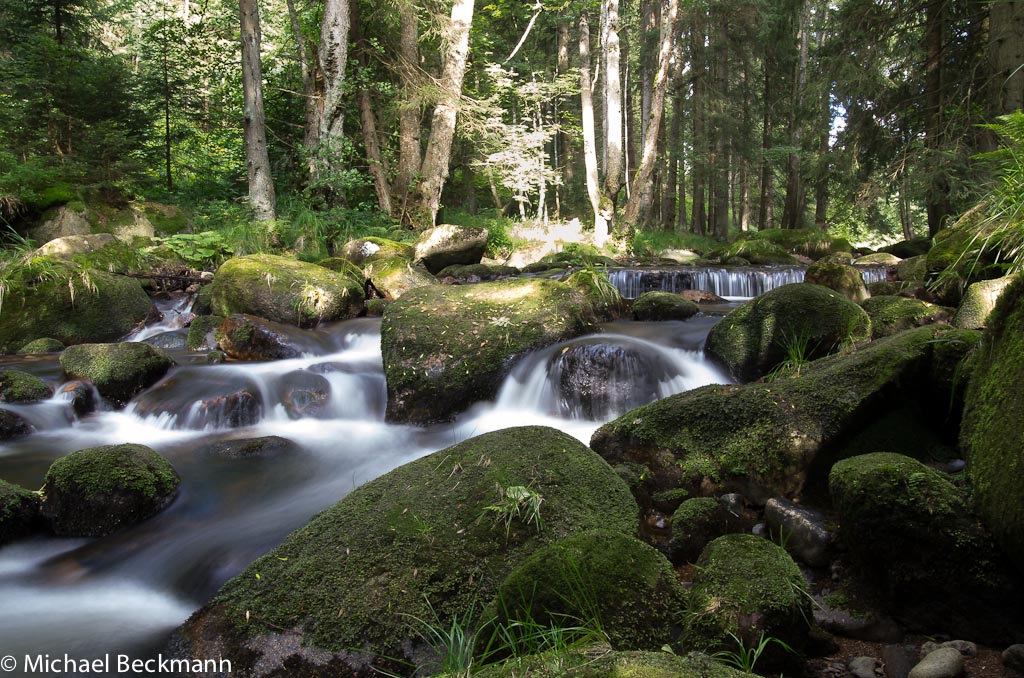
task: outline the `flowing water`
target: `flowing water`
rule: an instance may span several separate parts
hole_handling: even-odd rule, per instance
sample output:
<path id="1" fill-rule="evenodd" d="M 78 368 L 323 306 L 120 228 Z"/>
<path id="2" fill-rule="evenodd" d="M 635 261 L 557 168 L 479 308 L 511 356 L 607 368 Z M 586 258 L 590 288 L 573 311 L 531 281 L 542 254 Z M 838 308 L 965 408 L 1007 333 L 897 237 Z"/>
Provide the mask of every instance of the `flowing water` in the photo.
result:
<path id="1" fill-rule="evenodd" d="M 214 594 L 220 585 L 319 511 L 335 503 L 357 486 L 404 463 L 477 434 L 514 425 L 545 424 L 564 430 L 586 442 L 600 424 L 644 402 L 727 378 L 704 360 L 700 347 L 716 318 L 699 316 L 686 322 L 608 324 L 600 332 L 529 354 L 512 371 L 494 402 L 479 403 L 451 424 L 422 428 L 385 423 L 386 390 L 381 361 L 379 320 L 366 319 L 346 321 L 294 336 L 305 352 L 301 358 L 267 363 L 204 364 L 204 356 L 171 349 L 180 365 L 118 412 L 110 407 L 78 419 L 67 396 L 59 394 L 44 403 L 6 407 L 24 416 L 36 430 L 32 435 L 0 443 L 0 478 L 34 489 L 41 486 L 47 468 L 57 458 L 78 449 L 104 444 L 143 443 L 167 457 L 182 477 L 180 495 L 166 511 L 135 527 L 101 539 L 32 538 L 0 548 L 0 655 L 43 655 L 85 658 L 123 653 L 140 658 L 158 653 L 171 631 Z M 63 379 L 56 356 L 4 356 L 0 367 L 25 369 L 57 386 Z M 277 436 L 265 454 L 242 458 L 226 453 L 232 440 Z M 133 338 L 150 340 L 183 331 L 173 326 L 188 310 L 184 306 L 166 314 L 164 323 Z"/>
<path id="2" fill-rule="evenodd" d="M 768 291 L 787 284 L 803 282 L 806 269 L 798 267 L 741 267 L 719 268 L 689 267 L 662 269 L 628 269 L 609 271 L 609 278 L 624 298 L 633 299 L 648 291 L 678 292 L 688 290 L 702 290 L 729 299 L 741 300 L 758 296 Z M 859 268 L 865 284 L 887 280 L 888 269 L 884 267 Z"/>

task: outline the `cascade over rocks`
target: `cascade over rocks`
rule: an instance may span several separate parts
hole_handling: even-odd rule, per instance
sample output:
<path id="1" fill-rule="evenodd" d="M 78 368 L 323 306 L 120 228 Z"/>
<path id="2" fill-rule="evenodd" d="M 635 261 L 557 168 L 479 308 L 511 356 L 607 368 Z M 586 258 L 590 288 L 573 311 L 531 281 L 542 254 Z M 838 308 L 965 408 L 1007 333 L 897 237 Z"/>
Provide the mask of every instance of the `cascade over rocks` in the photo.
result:
<path id="1" fill-rule="evenodd" d="M 427 286 L 411 290 L 384 308 L 381 341 L 388 392 L 387 417 L 389 421 L 422 424 L 450 420 L 474 403 L 493 398 L 516 360 L 529 351 L 581 335 L 589 329 L 593 320 L 591 308 L 579 293 L 563 283 L 544 279 L 512 279 L 468 286 Z"/>
<path id="2" fill-rule="evenodd" d="M 212 314 L 226 316 L 237 313 L 248 314 L 276 322 L 311 328 L 322 322 L 352 318 L 362 313 L 364 301 L 363 281 L 316 265 L 274 255 L 252 255 L 230 259 L 220 267 L 210 287 Z"/>
<path id="3" fill-rule="evenodd" d="M 168 461 L 147 446 L 132 444 L 89 448 L 71 453 L 55 461 L 46 474 L 41 512 L 55 534 L 66 536 L 102 536 L 143 521 L 159 512 L 171 503 L 177 494 L 180 479 Z"/>
<path id="4" fill-rule="evenodd" d="M 405 465 L 359 487 L 333 507 L 327 509 L 223 587 L 218 595 L 190 618 L 171 640 L 170 652 L 177 657 L 231 657 L 234 672 L 256 678 L 289 672 L 304 676 L 376 677 L 380 671 L 408 671 L 408 662 L 424 664 L 435 658 L 409 618 L 432 620 L 446 629 L 456 614 L 461 620 L 480 600 L 489 601 L 512 570 L 541 547 L 578 533 L 599 528 L 630 536 L 637 529 L 637 507 L 624 483 L 604 461 L 572 437 L 546 427 L 521 427 L 484 434 Z M 542 531 L 533 523 L 509 516 L 486 508 L 502 502 L 497 488 L 524 487 L 543 498 L 540 508 Z"/>
<path id="5" fill-rule="evenodd" d="M 60 356 L 60 363 L 66 375 L 72 379 L 83 379 L 92 383 L 101 395 L 121 405 L 125 404 L 133 397 L 162 378 L 175 363 L 174 359 L 161 349 L 146 343 L 126 342 L 109 344 L 81 344 L 67 348 Z"/>
<path id="6" fill-rule="evenodd" d="M 446 224 L 442 224 L 434 228 L 424 231 L 420 236 L 415 246 L 414 258 L 422 263 L 430 273 L 436 274 L 448 266 L 456 264 L 479 264 L 486 248 L 488 234 L 487 229 Z"/>
<path id="7" fill-rule="evenodd" d="M 894 613 L 910 630 L 941 630 L 959 637 L 980 639 L 1019 638 L 1024 634 L 1024 620 L 1019 618 L 1022 591 L 987 531 L 979 523 L 970 510 L 965 494 L 942 473 L 903 455 L 879 452 L 846 459 L 835 464 L 829 475 L 829 492 L 840 526 L 840 535 L 861 571 L 885 593 Z"/>
<path id="8" fill-rule="evenodd" d="M 787 358 L 787 344 L 806 341 L 806 359 L 814 359 L 829 354 L 842 345 L 866 341 L 870 336 L 870 319 L 862 309 L 838 293 L 819 285 L 796 283 L 777 288 L 736 308 L 711 329 L 708 335 L 705 350 L 708 355 L 724 366 L 732 377 L 741 382 L 752 381 L 770 372 Z"/>
<path id="9" fill-rule="evenodd" d="M 1020 427 L 1024 417 L 1024 276 L 1020 276 L 1004 292 L 989 319 L 989 327 L 975 356 L 964 408 L 960 444 L 966 456 L 968 472 L 976 505 L 1001 547 L 1011 556 L 1019 572 L 1024 572 L 1024 475 L 1024 430 Z"/>
<path id="10" fill-rule="evenodd" d="M 548 372 L 557 379 L 563 415 L 598 420 L 606 418 L 609 414 L 630 409 L 657 399 L 659 379 L 668 371 L 658 357 L 627 346 L 605 343 L 581 343 L 574 345 L 552 357 Z"/>
<path id="11" fill-rule="evenodd" d="M 631 462 L 647 468 L 638 496 L 650 496 L 680 488 L 695 496 L 737 491 L 759 504 L 773 497 L 791 498 L 801 494 L 809 474 L 816 468 L 829 468 L 834 455 L 847 437 L 904 399 L 927 396 L 950 403 L 952 377 L 944 366 L 954 364 L 973 346 L 972 336 L 964 340 L 963 331 L 920 328 L 870 343 L 852 354 L 821 359 L 805 367 L 799 377 L 785 377 L 771 383 L 756 383 L 740 386 L 707 386 L 664 398 L 630 411 L 596 430 L 590 446 L 612 464 Z"/>
<path id="12" fill-rule="evenodd" d="M 93 269 L 85 272 L 72 265 L 55 262 L 56 275 L 27 285 L 12 286 L 5 295 L 0 320 L 0 353 L 12 353 L 31 341 L 44 337 L 54 338 L 66 345 L 94 342 L 116 341 L 146 321 L 155 310 L 151 301 L 137 280 Z"/>

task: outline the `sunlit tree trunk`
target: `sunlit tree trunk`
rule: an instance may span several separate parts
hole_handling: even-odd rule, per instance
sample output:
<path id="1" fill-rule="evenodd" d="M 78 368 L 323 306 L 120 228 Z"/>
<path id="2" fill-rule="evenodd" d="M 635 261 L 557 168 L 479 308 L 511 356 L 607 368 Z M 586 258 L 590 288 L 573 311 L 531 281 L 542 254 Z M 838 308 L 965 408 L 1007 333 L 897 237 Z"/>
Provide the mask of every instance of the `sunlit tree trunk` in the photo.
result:
<path id="1" fill-rule="evenodd" d="M 445 37 L 448 48 L 444 61 L 439 85 L 440 96 L 434 107 L 430 133 L 420 172 L 420 178 L 410 202 L 408 217 L 417 231 L 433 227 L 440 205 L 441 192 L 448 176 L 451 151 L 469 50 L 469 36 L 474 10 L 474 0 L 455 0 L 452 7 L 450 24 Z"/>
<path id="2" fill-rule="evenodd" d="M 580 17 L 579 30 L 579 48 L 581 83 L 581 102 L 584 157 L 587 191 L 594 214 L 594 241 L 598 247 L 603 246 L 608 236 L 608 222 L 605 208 L 602 204 L 602 198 L 599 185 L 592 88 L 589 26 L 586 14 Z"/>
<path id="3" fill-rule="evenodd" d="M 421 108 L 411 95 L 415 88 L 412 75 L 419 66 L 419 21 L 415 5 L 411 0 L 404 0 L 399 2 L 400 39 L 399 44 L 399 77 L 402 84 L 403 96 L 399 105 L 399 155 L 393 187 L 394 202 L 402 204 L 403 219 L 409 192 L 422 165 L 421 134 Z"/>
<path id="4" fill-rule="evenodd" d="M 343 137 L 344 91 L 345 69 L 348 53 L 348 44 L 350 25 L 349 0 L 326 0 L 324 6 L 318 57 L 320 68 L 323 74 L 324 86 L 322 111 L 319 125 L 321 145 L 325 146 L 330 153 Z"/>
<path id="5" fill-rule="evenodd" d="M 240 11 L 244 124 L 244 139 L 249 190 L 249 202 L 257 221 L 269 221 L 275 219 L 275 192 L 270 170 L 270 163 L 267 148 L 260 59 L 261 30 L 257 0 L 240 0 Z"/>
<path id="6" fill-rule="evenodd" d="M 697 9 L 694 15 L 694 22 L 691 33 L 691 60 L 693 71 L 693 95 L 692 99 L 693 131 L 692 190 L 692 208 L 691 227 L 694 232 L 702 234 L 706 232 L 705 194 L 707 157 L 707 141 L 705 133 L 705 110 L 706 104 L 705 89 L 705 34 L 703 10 Z"/>
<path id="7" fill-rule="evenodd" d="M 623 180 L 623 96 L 620 73 L 620 56 L 621 50 L 619 36 L 619 0 L 603 0 L 607 19 L 603 48 L 605 71 L 605 111 L 607 130 L 605 159 L 604 196 L 611 204 L 613 211 Z"/>
<path id="8" fill-rule="evenodd" d="M 293 0 L 286 0 L 286 3 L 296 47 L 296 54 L 299 62 L 303 86 L 304 108 L 304 123 L 303 146 L 306 157 L 308 174 L 311 179 L 315 176 L 316 169 L 314 159 L 315 150 L 319 141 L 320 132 L 319 128 L 323 101 L 322 94 L 322 80 L 319 76 L 319 70 L 315 62 L 310 63 L 305 37 L 302 33 L 298 15 Z"/>
<path id="9" fill-rule="evenodd" d="M 1006 114 L 1024 108 L 1024 27 L 1024 2 L 1013 0 L 998 0 L 991 2 L 989 12 L 989 50 L 993 73 L 995 94 L 993 107 L 996 114 Z"/>

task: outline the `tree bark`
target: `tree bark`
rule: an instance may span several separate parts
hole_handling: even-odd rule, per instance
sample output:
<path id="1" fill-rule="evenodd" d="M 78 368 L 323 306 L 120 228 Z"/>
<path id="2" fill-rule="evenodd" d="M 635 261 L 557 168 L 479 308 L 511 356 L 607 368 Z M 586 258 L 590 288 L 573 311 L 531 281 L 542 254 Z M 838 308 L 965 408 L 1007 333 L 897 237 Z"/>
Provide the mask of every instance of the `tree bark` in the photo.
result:
<path id="1" fill-rule="evenodd" d="M 695 233 L 702 234 L 706 233 L 705 193 L 707 158 L 707 141 L 705 133 L 705 108 L 706 104 L 705 89 L 705 41 L 704 12 L 698 9 L 695 15 L 693 29 L 691 33 L 691 62 L 693 66 L 693 95 L 692 100 L 693 122 L 693 139 L 692 144 L 694 156 L 692 162 L 692 207 L 691 228 Z"/>
<path id="2" fill-rule="evenodd" d="M 794 72 L 790 114 L 790 145 L 797 150 L 789 154 L 787 165 L 787 186 L 782 223 L 783 228 L 794 229 L 802 226 L 803 204 L 801 198 L 803 191 L 800 153 L 803 142 L 803 117 L 801 113 L 801 102 L 806 83 L 809 46 L 809 15 L 810 5 L 809 0 L 802 0 L 797 38 L 799 46 L 799 53 Z"/>
<path id="3" fill-rule="evenodd" d="M 773 60 L 766 56 L 763 67 L 764 71 L 764 104 L 762 124 L 761 175 L 758 220 L 758 231 L 773 227 L 773 171 L 768 155 L 772 143 L 773 119 L 772 115 L 773 97 L 773 80 L 771 74 L 773 66 Z"/>
<path id="4" fill-rule="evenodd" d="M 623 120 L 622 101 L 623 97 L 620 74 L 619 0 L 604 0 L 607 16 L 607 23 L 603 49 L 605 68 L 605 112 L 607 129 L 606 144 L 606 158 L 604 186 L 604 196 L 611 204 L 613 211 L 623 182 Z"/>
<path id="5" fill-rule="evenodd" d="M 591 70 L 589 24 L 585 13 L 580 17 L 579 30 L 579 52 L 581 87 L 581 111 L 585 169 L 587 192 L 594 215 L 594 241 L 596 246 L 601 247 L 608 239 L 608 223 L 603 206 L 599 183 L 595 131 Z"/>
<path id="6" fill-rule="evenodd" d="M 657 146 L 664 106 L 672 49 L 672 44 L 678 12 L 678 0 L 666 0 L 667 4 L 664 15 L 661 44 L 659 50 L 659 64 L 653 85 L 650 116 L 645 127 L 646 136 L 640 164 L 634 177 L 630 200 L 626 204 L 622 219 L 628 224 L 635 224 L 639 215 L 644 190 L 650 179 L 657 156 Z"/>
<path id="7" fill-rule="evenodd" d="M 260 57 L 261 32 L 257 0 L 240 0 L 240 23 L 241 31 L 244 133 L 250 206 L 257 221 L 272 221 L 275 217 L 275 192 L 270 170 L 270 163 L 267 148 Z"/>
<path id="8" fill-rule="evenodd" d="M 391 197 L 391 188 L 387 179 L 388 170 L 380 150 L 376 126 L 376 116 L 373 110 L 371 94 L 365 83 L 365 78 L 359 78 L 360 84 L 356 91 L 357 104 L 360 112 L 361 131 L 364 149 L 368 165 L 368 170 L 373 180 L 379 208 L 386 215 L 393 216 Z M 363 38 L 357 6 L 353 4 L 350 25 L 350 32 L 353 42 L 356 47 L 355 55 L 360 68 L 365 71 L 368 67 L 366 52 L 367 47 Z"/>
<path id="9" fill-rule="evenodd" d="M 989 14 L 989 51 L 994 81 L 993 111 L 996 115 L 1009 114 L 1024 107 L 1024 26 L 1024 2 L 1013 0 L 997 0 L 990 3 Z"/>
<path id="10" fill-rule="evenodd" d="M 411 188 L 422 163 L 421 135 L 421 108 L 412 96 L 415 86 L 411 75 L 419 66 L 419 19 L 412 0 L 399 2 L 400 39 L 398 52 L 400 60 L 399 75 L 403 92 L 399 112 L 399 156 L 396 174 L 393 185 L 394 202 L 403 204 L 400 221 L 405 221 L 405 209 Z"/>
<path id="11" fill-rule="evenodd" d="M 420 172 L 420 179 L 410 202 L 408 218 L 417 230 L 424 230 L 433 226 L 440 207 L 441 192 L 449 173 L 449 163 L 469 50 L 469 34 L 473 18 L 474 0 L 455 0 L 452 7 L 450 26 L 445 37 L 449 48 L 443 64 L 440 84 L 441 95 L 434 107 L 430 133 Z"/>
<path id="12" fill-rule="evenodd" d="M 310 180 L 315 177 L 316 169 L 314 157 L 320 134 L 319 126 L 322 112 L 322 80 L 316 63 L 310 63 L 305 37 L 302 33 L 298 15 L 293 0 L 285 0 L 295 41 L 297 58 L 300 64 L 304 102 L 304 124 L 303 145 Z"/>
<path id="13" fill-rule="evenodd" d="M 323 12 L 318 58 L 324 81 L 323 103 L 321 117 L 319 124 L 320 135 L 319 142 L 330 152 L 343 137 L 344 90 L 345 69 L 348 53 L 348 42 L 350 26 L 349 0 L 326 0 Z"/>
<path id="14" fill-rule="evenodd" d="M 719 9 L 717 13 L 717 45 L 714 51 L 715 58 L 713 76 L 716 98 L 714 122 L 714 133 L 715 147 L 713 159 L 711 163 L 712 177 L 711 215 L 709 226 L 717 237 L 724 240 L 728 238 L 728 219 L 730 182 L 729 169 L 729 129 L 726 123 L 726 117 L 729 94 L 727 35 L 728 37 L 728 12 Z"/>
<path id="15" fill-rule="evenodd" d="M 925 144 L 930 153 L 930 179 L 926 197 L 926 207 L 929 233 L 933 238 L 944 225 L 952 210 L 949 199 L 949 186 L 945 171 L 939 157 L 943 144 L 944 113 L 943 46 L 946 0 L 930 0 L 925 6 L 925 47 L 926 51 L 925 78 L 926 133 Z"/>

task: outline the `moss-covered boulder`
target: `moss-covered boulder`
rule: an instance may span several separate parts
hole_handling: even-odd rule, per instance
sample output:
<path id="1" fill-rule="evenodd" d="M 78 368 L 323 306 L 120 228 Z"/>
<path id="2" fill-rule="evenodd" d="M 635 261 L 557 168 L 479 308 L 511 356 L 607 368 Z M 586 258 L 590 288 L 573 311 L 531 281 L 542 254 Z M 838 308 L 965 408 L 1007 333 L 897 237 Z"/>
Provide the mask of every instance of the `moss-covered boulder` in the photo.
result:
<path id="1" fill-rule="evenodd" d="M 974 368 L 966 395 L 960 442 L 968 463 L 968 471 L 978 509 L 992 530 L 1001 547 L 1012 556 L 1019 570 L 1024 571 L 1024 485 L 1020 480 L 1024 475 L 1024 431 L 1019 424 L 1024 418 L 1024 277 L 1018 277 L 1004 292 L 989 319 L 988 329 L 972 364 Z"/>
<path id="2" fill-rule="evenodd" d="M 512 277 L 520 275 L 520 269 L 512 266 L 480 263 L 467 265 L 459 264 L 448 266 L 437 273 L 437 277 L 443 280 L 450 277 L 458 281 L 471 283 L 491 281 L 508 277 Z"/>
<path id="3" fill-rule="evenodd" d="M 709 258 L 716 258 L 726 263 L 735 258 L 740 258 L 753 265 L 795 265 L 799 263 L 797 259 L 781 247 L 766 239 L 741 239 L 709 254 Z"/>
<path id="4" fill-rule="evenodd" d="M 1020 584 L 1007 575 L 1006 562 L 969 508 L 965 493 L 941 473 L 909 457 L 883 452 L 854 457 L 836 463 L 829 475 L 829 492 L 840 528 L 841 537 L 861 572 L 880 586 L 899 617 L 914 630 L 939 629 L 952 633 L 991 639 L 990 632 L 1005 637 L 998 629 L 1019 614 Z M 1018 634 L 1022 620 L 1016 619 Z"/>
<path id="5" fill-rule="evenodd" d="M 783 548 L 765 539 L 749 534 L 731 534 L 720 537 L 709 544 L 699 558 L 695 572 L 683 642 L 688 647 L 707 650 L 734 649 L 735 643 L 729 634 L 739 637 L 746 647 L 756 647 L 761 636 L 778 638 L 799 653 L 807 644 L 813 616 L 806 582 L 798 566 Z M 759 667 L 779 666 L 795 660 L 776 645 L 770 644 L 762 655 Z"/>
<path id="6" fill-rule="evenodd" d="M 284 667 L 300 675 L 378 676 L 377 670 L 409 672 L 409 664 L 423 665 L 435 658 L 417 630 L 416 618 L 447 628 L 456 616 L 463 620 L 483 601 L 490 601 L 513 569 L 541 547 L 574 534 L 601 528 L 629 535 L 637 529 L 637 507 L 622 481 L 598 456 L 570 436 L 543 426 L 505 429 L 479 436 L 405 465 L 356 489 L 231 581 L 177 633 L 176 653 L 196 657 L 231 656 L 234 670 L 250 676 L 280 675 Z M 539 523 L 524 513 L 515 515 L 508 488 L 526 488 L 540 499 Z"/>
<path id="7" fill-rule="evenodd" d="M 42 515 L 56 534 L 63 536 L 102 536 L 141 522 L 162 511 L 176 497 L 180 479 L 170 463 L 150 448 L 135 443 L 90 448 L 73 452 L 55 461 L 46 474 L 43 489 Z"/>
<path id="8" fill-rule="evenodd" d="M 277 322 L 310 328 L 322 322 L 352 318 L 363 311 L 364 292 L 360 281 L 317 265 L 273 255 L 252 255 L 230 259 L 219 268 L 211 286 L 211 306 L 214 315 L 229 316 L 235 313 L 249 314 Z"/>
<path id="9" fill-rule="evenodd" d="M 116 341 L 146 321 L 155 308 L 137 280 L 99 270 L 83 270 L 74 265 L 48 260 L 45 265 L 50 271 L 41 279 L 35 277 L 20 284 L 12 285 L 5 295 L 0 315 L 0 352 L 11 353 L 30 341 L 43 337 L 52 337 L 67 345 L 89 342 Z M 31 269 L 26 274 L 34 276 Z"/>
<path id="10" fill-rule="evenodd" d="M 440 284 L 438 279 L 429 272 L 421 263 L 397 257 L 375 259 L 367 264 L 364 269 L 365 277 L 370 280 L 375 288 L 387 299 L 397 299 L 409 290 L 417 287 Z"/>
<path id="11" fill-rule="evenodd" d="M 902 241 L 886 246 L 879 248 L 879 251 L 890 253 L 905 260 L 913 257 L 926 255 L 932 246 L 931 238 L 927 236 L 920 237 Z"/>
<path id="12" fill-rule="evenodd" d="M 858 304 L 867 299 L 869 295 L 860 272 L 852 266 L 828 261 L 820 261 L 809 266 L 805 274 L 804 282 L 822 286 L 838 292 L 851 301 Z"/>
<path id="13" fill-rule="evenodd" d="M 811 359 L 826 355 L 843 346 L 850 346 L 870 338 L 870 319 L 861 308 L 837 292 L 818 285 L 796 283 L 777 288 L 735 309 L 713 327 L 707 338 L 705 350 L 710 357 L 723 365 L 733 378 L 744 382 L 756 379 L 770 372 L 782 363 L 796 344 L 802 344 L 802 358 Z"/>
<path id="14" fill-rule="evenodd" d="M 909 258 L 900 260 L 896 267 L 896 276 L 899 281 L 924 281 L 927 277 L 927 255 L 919 255 Z"/>
<path id="15" fill-rule="evenodd" d="M 916 297 L 920 298 L 928 295 L 925 289 L 923 280 L 915 281 L 880 281 L 866 284 L 866 287 L 871 296 L 891 296 L 895 295 Z"/>
<path id="16" fill-rule="evenodd" d="M 681 489 L 695 496 L 735 491 L 760 504 L 773 497 L 800 496 L 808 479 L 821 469 L 828 470 L 846 437 L 906 399 L 930 396 L 949 407 L 951 386 L 933 375 L 937 346 L 946 346 L 963 356 L 973 345 L 946 337 L 961 332 L 925 327 L 875 341 L 849 355 L 824 358 L 804 367 L 799 376 L 741 386 L 707 386 L 664 398 L 628 412 L 596 430 L 590 446 L 614 465 L 632 463 L 647 469 L 636 495 L 642 497 Z"/>
<path id="17" fill-rule="evenodd" d="M 116 243 L 117 239 L 113 235 L 106 233 L 99 233 L 86 235 L 70 235 L 53 239 L 47 242 L 35 250 L 33 257 L 50 257 L 69 260 L 75 256 L 90 253 Z"/>
<path id="18" fill-rule="evenodd" d="M 673 562 L 694 562 L 711 541 L 726 534 L 741 531 L 744 526 L 740 516 L 732 514 L 721 501 L 712 497 L 698 497 L 684 500 L 672 515 L 671 522 L 671 537 L 668 543 L 668 550 Z"/>
<path id="19" fill-rule="evenodd" d="M 224 322 L 225 318 L 214 315 L 202 315 L 194 318 L 190 324 L 186 340 L 186 348 L 190 351 L 207 351 L 215 349 L 218 345 L 219 339 L 219 326 Z"/>
<path id="20" fill-rule="evenodd" d="M 592 318 L 590 306 L 579 293 L 563 283 L 544 279 L 512 279 L 469 286 L 429 286 L 413 289 L 385 308 L 382 326 L 382 352 L 388 391 L 387 418 L 392 421 L 424 423 L 449 420 L 475 402 L 493 398 L 517 358 L 532 350 L 580 335 L 589 329 Z"/>
<path id="21" fill-rule="evenodd" d="M 175 363 L 174 359 L 161 349 L 145 343 L 127 342 L 107 344 L 82 344 L 69 347 L 60 355 L 60 364 L 69 379 L 82 379 L 90 381 L 101 395 L 119 404 L 124 404 L 143 390 L 160 380 Z"/>
<path id="22" fill-rule="evenodd" d="M 257 361 L 267 361 L 294 358 L 306 353 L 327 353 L 330 345 L 322 335 L 298 328 L 293 325 L 266 320 L 262 318 L 243 314 L 235 314 L 223 320 L 216 330 L 218 345 L 228 356 L 236 360 Z"/>
<path id="23" fill-rule="evenodd" d="M 36 530 L 40 523 L 39 514 L 41 498 L 39 494 L 0 479 L 0 547 L 14 540 L 28 536 Z"/>
<path id="24" fill-rule="evenodd" d="M 865 300 L 861 305 L 871 318 L 872 338 L 878 338 L 892 335 L 916 327 L 938 323 L 948 323 L 952 314 L 950 309 L 932 304 L 918 299 L 899 296 L 878 296 Z"/>
<path id="25" fill-rule="evenodd" d="M 590 304 L 594 314 L 599 320 L 606 321 L 616 320 L 622 317 L 626 309 L 624 301 L 618 289 L 609 279 L 604 270 L 589 267 L 574 271 L 563 279 L 565 283 L 579 292 Z"/>
<path id="26" fill-rule="evenodd" d="M 19 370 L 5 369 L 0 371 L 0 402 L 15 403 L 33 402 L 49 398 L 51 394 L 50 388 L 43 380 L 36 376 Z"/>
<path id="27" fill-rule="evenodd" d="M 364 278 L 363 268 L 344 257 L 332 257 L 318 261 L 317 265 L 346 276 L 358 281 Z"/>
<path id="28" fill-rule="evenodd" d="M 872 267 L 884 266 L 889 267 L 895 267 L 903 260 L 899 257 L 887 252 L 876 252 L 878 253 L 868 254 L 857 258 L 853 261 L 853 265 L 857 266 Z"/>
<path id="29" fill-rule="evenodd" d="M 986 326 L 990 315 L 996 306 L 999 298 L 1014 280 L 1012 276 L 981 281 L 971 284 L 967 289 L 956 312 L 952 322 L 954 326 L 965 329 L 978 329 Z"/>
<path id="30" fill-rule="evenodd" d="M 705 655 L 697 653 L 681 656 L 664 652 L 635 651 L 627 652 L 610 652 L 602 648 L 556 651 L 512 659 L 503 663 L 485 667 L 479 672 L 472 674 L 477 678 L 562 678 L 569 676 L 576 678 L 756 678 L 754 674 L 743 672 L 730 667 Z"/>
<path id="31" fill-rule="evenodd" d="M 455 264 L 479 264 L 486 248 L 488 234 L 487 229 L 447 224 L 443 224 L 424 231 L 416 242 L 414 258 L 422 262 L 430 273 L 435 274 L 448 266 Z"/>
<path id="32" fill-rule="evenodd" d="M 415 249 L 413 245 L 383 238 L 375 237 L 367 237 L 350 240 L 345 243 L 340 251 L 340 256 L 358 267 L 364 266 L 369 262 L 379 258 L 385 258 L 398 257 L 408 259 L 414 258 Z"/>
<path id="33" fill-rule="evenodd" d="M 29 434 L 34 430 L 30 423 L 20 415 L 11 411 L 0 408 L 0 440 L 5 440 Z"/>
<path id="34" fill-rule="evenodd" d="M 686 595 L 669 562 L 660 552 L 630 535 L 603 530 L 595 530 L 571 536 L 538 550 L 512 571 L 499 588 L 493 606 L 497 625 L 512 626 L 517 622 L 530 621 L 546 626 L 586 625 L 602 629 L 614 649 L 657 649 L 677 639 Z"/>
<path id="35" fill-rule="evenodd" d="M 17 354 L 33 354 L 54 353 L 63 351 L 65 347 L 63 343 L 56 339 L 44 337 L 30 341 L 17 350 Z"/>
<path id="36" fill-rule="evenodd" d="M 699 313 L 699 308 L 696 303 L 679 294 L 667 292 L 654 291 L 641 294 L 633 303 L 632 308 L 634 320 L 643 321 L 686 320 Z"/>
<path id="37" fill-rule="evenodd" d="M 849 253 L 853 248 L 846 238 L 830 236 L 812 227 L 802 229 L 767 229 L 755 232 L 746 233 L 743 237 L 770 242 L 789 253 L 817 260 L 830 254 L 842 252 Z"/>

